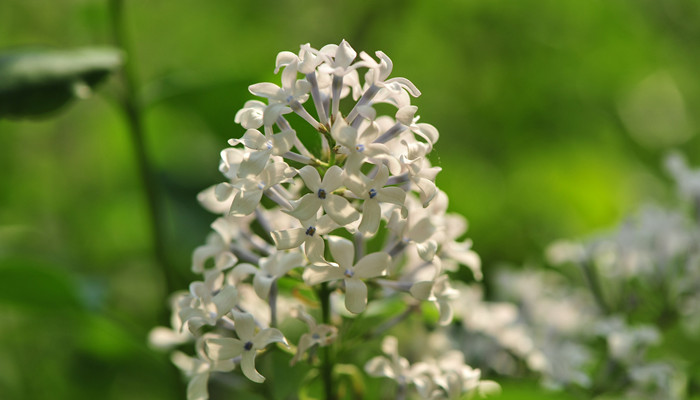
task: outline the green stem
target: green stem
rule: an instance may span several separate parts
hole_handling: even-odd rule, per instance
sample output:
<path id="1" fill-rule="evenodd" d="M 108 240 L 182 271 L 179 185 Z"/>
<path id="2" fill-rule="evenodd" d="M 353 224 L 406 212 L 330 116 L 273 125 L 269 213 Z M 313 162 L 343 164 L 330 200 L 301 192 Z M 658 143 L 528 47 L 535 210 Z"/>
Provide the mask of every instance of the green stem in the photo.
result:
<path id="1" fill-rule="evenodd" d="M 593 295 L 595 300 L 601 311 L 605 315 L 610 315 L 611 311 L 608 305 L 605 300 L 597 271 L 592 261 L 585 261 L 581 264 L 589 287 Z"/>
<path id="2" fill-rule="evenodd" d="M 332 375 L 333 369 L 333 363 L 331 359 L 331 346 L 322 347 L 323 359 L 321 369 L 321 374 L 324 388 L 325 400 L 335 400 L 336 397 L 333 391 L 333 379 Z M 330 296 L 331 292 L 328 287 L 328 283 L 322 283 L 318 294 L 321 302 L 322 320 L 324 324 L 330 325 Z"/>
<path id="3" fill-rule="evenodd" d="M 113 38 L 116 44 L 126 55 L 127 59 L 120 73 L 123 89 L 120 104 L 129 128 L 129 132 L 136 158 L 142 186 L 145 193 L 151 229 L 151 239 L 155 260 L 165 279 L 167 292 L 171 293 L 177 288 L 176 279 L 168 265 L 165 241 L 163 206 L 161 196 L 148 155 L 147 145 L 144 139 L 144 128 L 141 103 L 137 95 L 137 87 L 134 69 L 134 56 L 129 47 L 125 31 L 123 0 L 109 0 L 109 5 Z"/>
<path id="4" fill-rule="evenodd" d="M 269 294 L 268 298 L 270 307 L 270 327 L 275 328 L 277 327 L 277 307 L 278 287 L 276 279 L 271 285 Z"/>

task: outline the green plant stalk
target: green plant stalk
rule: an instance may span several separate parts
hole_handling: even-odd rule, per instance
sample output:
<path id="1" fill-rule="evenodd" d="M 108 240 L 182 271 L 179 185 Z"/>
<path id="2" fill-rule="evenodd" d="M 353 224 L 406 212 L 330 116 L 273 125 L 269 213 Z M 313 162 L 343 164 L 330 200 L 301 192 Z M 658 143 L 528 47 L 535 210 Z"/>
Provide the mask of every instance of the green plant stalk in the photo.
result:
<path id="1" fill-rule="evenodd" d="M 129 132 L 136 158 L 142 186 L 145 193 L 151 229 L 151 238 L 156 264 L 165 278 L 167 294 L 175 291 L 177 287 L 176 279 L 172 271 L 168 266 L 165 238 L 165 229 L 162 199 L 152 167 L 149 161 L 142 115 L 142 106 L 137 94 L 137 87 L 134 69 L 134 59 L 129 47 L 125 32 L 123 0 L 109 0 L 109 9 L 113 38 L 116 44 L 125 54 L 127 58 L 120 72 L 123 88 L 120 100 L 120 104 L 129 128 Z"/>
<path id="2" fill-rule="evenodd" d="M 600 279 L 596 269 L 592 262 L 588 261 L 584 261 L 581 265 L 584 273 L 590 290 L 601 312 L 606 316 L 611 314 L 611 309 L 605 300 L 600 282 Z"/>
<path id="3" fill-rule="evenodd" d="M 333 389 L 333 363 L 331 359 L 331 346 L 322 347 L 322 356 L 321 375 L 323 383 L 325 399 L 328 400 L 335 400 L 336 398 Z M 327 282 L 322 283 L 318 293 L 320 299 L 322 314 L 322 320 L 324 324 L 330 325 L 330 296 L 331 292 Z"/>

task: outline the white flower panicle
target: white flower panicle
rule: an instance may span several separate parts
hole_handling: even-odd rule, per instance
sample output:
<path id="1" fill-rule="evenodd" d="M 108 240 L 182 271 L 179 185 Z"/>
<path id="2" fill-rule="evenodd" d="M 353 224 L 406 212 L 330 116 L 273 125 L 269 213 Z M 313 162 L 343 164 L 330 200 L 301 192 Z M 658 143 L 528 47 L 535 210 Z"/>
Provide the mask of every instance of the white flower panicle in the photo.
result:
<path id="1" fill-rule="evenodd" d="M 259 83 L 249 86 L 250 93 L 267 101 L 249 100 L 235 116 L 243 134 L 228 141 L 231 146 L 222 151 L 219 168 L 226 180 L 200 193 L 199 200 L 207 209 L 220 214 L 206 243 L 193 252 L 192 271 L 203 276 L 176 299 L 174 330 L 192 335 L 200 347 L 195 361 L 180 362 L 203 372 L 189 373 L 197 380 L 188 398 L 207 398 L 205 383 L 210 371 L 231 369 L 229 363 L 240 364 L 244 376 L 257 383 L 265 379 L 255 368 L 256 355 L 275 343 L 282 348 L 290 345 L 277 324 L 293 313 L 307 323 L 308 331 L 299 340 L 292 363 L 298 363 L 307 352 L 312 363 L 315 348 L 343 344 L 336 321 L 324 308 L 324 297 L 336 292 L 344 296 L 344 304 L 350 316 L 361 313 L 381 296 L 403 299 L 413 312 L 420 301 L 434 302 L 440 314 L 439 325 L 450 324 L 453 313 L 450 303 L 460 293 L 450 287 L 447 271 L 455 271 L 460 265 L 468 267 L 476 280 L 481 280 L 480 261 L 469 240 L 460 241 L 468 226 L 462 216 L 447 214 L 447 196 L 435 186 L 435 177 L 441 169 L 425 158 L 439 139 L 437 128 L 418 121 L 417 108 L 409 102 L 421 92 L 406 78 L 389 78 L 394 64 L 385 53 L 377 52 L 378 61 L 364 52 L 359 54 L 344 40 L 338 45 L 328 45 L 318 49 L 302 44 L 299 53 L 283 52 L 277 55 L 275 73 L 281 72 L 281 84 Z M 461 369 L 429 369 L 409 379 L 397 371 L 392 375 L 402 386 L 411 379 L 420 392 L 430 381 L 432 399 L 439 392 L 450 399 L 481 388 L 479 371 L 462 364 Z M 393 115 L 379 115 L 375 106 L 381 102 L 397 108 Z M 316 293 L 316 299 L 299 295 L 303 291 Z M 317 324 L 312 312 L 324 319 Z"/>

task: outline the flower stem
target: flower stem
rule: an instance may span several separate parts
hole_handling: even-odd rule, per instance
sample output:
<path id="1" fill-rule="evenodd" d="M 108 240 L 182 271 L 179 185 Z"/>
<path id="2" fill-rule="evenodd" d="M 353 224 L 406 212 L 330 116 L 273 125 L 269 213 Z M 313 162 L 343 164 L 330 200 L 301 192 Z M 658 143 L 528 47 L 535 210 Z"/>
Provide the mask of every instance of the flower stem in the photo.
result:
<path id="1" fill-rule="evenodd" d="M 321 369 L 321 374 L 323 383 L 325 398 L 327 400 L 335 400 L 336 397 L 333 391 L 333 379 L 332 375 L 333 369 L 333 363 L 331 359 L 331 350 L 332 346 L 327 346 L 322 348 L 322 357 L 323 357 Z M 318 293 L 320 298 L 322 314 L 322 320 L 324 324 L 330 325 L 330 296 L 331 292 L 326 282 L 322 283 Z"/>
<path id="2" fill-rule="evenodd" d="M 599 276 L 593 262 L 588 261 L 582 263 L 582 268 L 585 275 L 590 290 L 601 312 L 605 315 L 610 315 L 611 311 L 610 308 L 605 300 L 600 282 Z"/>
<path id="3" fill-rule="evenodd" d="M 272 284 L 270 288 L 269 296 L 270 314 L 270 327 L 275 328 L 277 327 L 277 304 L 278 290 L 277 281 L 275 280 Z"/>
<path id="4" fill-rule="evenodd" d="M 177 287 L 176 277 L 168 266 L 165 239 L 163 207 L 161 197 L 148 156 L 148 151 L 144 136 L 144 129 L 141 102 L 137 95 L 137 87 L 134 69 L 134 55 L 129 49 L 125 32 L 123 0 L 110 0 L 109 4 L 113 38 L 116 44 L 128 57 L 120 73 L 123 86 L 123 92 L 121 98 L 120 105 L 128 124 L 129 132 L 134 149 L 141 181 L 146 197 L 152 235 L 152 244 L 156 262 L 165 279 L 167 293 L 173 292 Z"/>

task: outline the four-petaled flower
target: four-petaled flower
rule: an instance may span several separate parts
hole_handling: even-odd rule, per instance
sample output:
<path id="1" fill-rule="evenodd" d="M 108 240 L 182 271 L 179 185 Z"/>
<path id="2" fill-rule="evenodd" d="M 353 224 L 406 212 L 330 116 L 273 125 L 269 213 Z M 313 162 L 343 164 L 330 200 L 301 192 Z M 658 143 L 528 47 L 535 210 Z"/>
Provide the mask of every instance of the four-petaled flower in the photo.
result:
<path id="1" fill-rule="evenodd" d="M 355 248 L 352 242 L 344 238 L 336 236 L 328 236 L 330 252 L 336 264 L 313 265 L 305 270 L 304 279 L 308 285 L 314 285 L 324 282 L 340 280 L 344 281 L 346 294 L 345 303 L 347 310 L 353 313 L 361 313 L 367 307 L 367 287 L 363 280 L 378 277 L 385 274 L 385 270 L 391 261 L 389 254 L 384 252 L 377 252 L 366 255 L 353 265 Z"/>
<path id="2" fill-rule="evenodd" d="M 385 187 L 389 177 L 389 170 L 385 165 L 381 165 L 375 177 L 370 179 L 363 175 L 352 175 L 346 180 L 346 184 L 350 191 L 363 200 L 362 219 L 358 228 L 359 231 L 367 235 L 372 235 L 376 233 L 380 223 L 381 217 L 381 209 L 379 202 L 395 204 L 403 208 L 406 194 L 404 190 L 398 187 Z"/>
<path id="3" fill-rule="evenodd" d="M 319 173 L 314 167 L 306 166 L 299 170 L 299 174 L 306 185 L 311 191 L 296 202 L 296 206 L 289 214 L 302 221 L 310 219 L 315 216 L 320 208 L 323 208 L 327 215 L 340 225 L 346 225 L 358 219 L 359 215 L 347 199 L 331 192 L 343 186 L 343 169 L 334 165 L 327 170 L 322 181 Z"/>
<path id="4" fill-rule="evenodd" d="M 303 243 L 306 256 L 312 262 L 320 262 L 324 261 L 325 242 L 322 236 L 339 227 L 327 214 L 319 218 L 313 217 L 308 220 L 302 222 L 302 227 L 285 230 L 281 230 L 270 232 L 277 248 L 281 250 L 286 250 L 298 247 Z"/>
<path id="5" fill-rule="evenodd" d="M 306 323 L 310 331 L 302 335 L 297 346 L 297 351 L 289 365 L 293 365 L 300 360 L 303 354 L 317 346 L 327 346 L 333 342 L 337 337 L 338 331 L 336 327 L 334 326 L 323 324 L 317 324 L 314 318 L 303 310 L 300 306 L 292 311 L 295 316 Z M 311 359 L 311 351 L 309 356 Z"/>
<path id="6" fill-rule="evenodd" d="M 266 379 L 255 368 L 255 358 L 258 350 L 262 350 L 270 344 L 275 342 L 282 343 L 288 346 L 287 342 L 282 333 L 278 329 L 272 328 L 263 329 L 256 333 L 256 328 L 254 319 L 252 315 L 248 313 L 243 313 L 232 310 L 235 325 L 235 329 L 238 339 L 232 338 L 211 338 L 206 340 L 205 344 L 207 355 L 213 360 L 225 360 L 234 358 L 240 356 L 241 370 L 248 379 L 261 384 Z"/>

